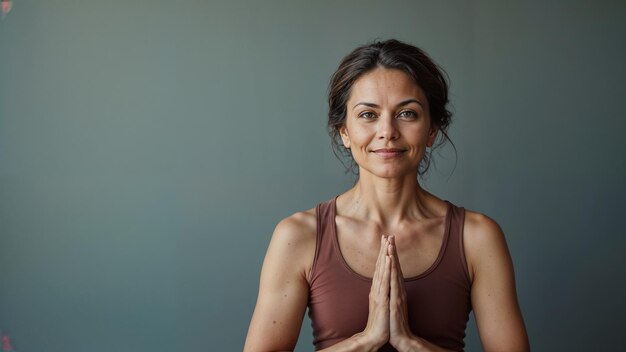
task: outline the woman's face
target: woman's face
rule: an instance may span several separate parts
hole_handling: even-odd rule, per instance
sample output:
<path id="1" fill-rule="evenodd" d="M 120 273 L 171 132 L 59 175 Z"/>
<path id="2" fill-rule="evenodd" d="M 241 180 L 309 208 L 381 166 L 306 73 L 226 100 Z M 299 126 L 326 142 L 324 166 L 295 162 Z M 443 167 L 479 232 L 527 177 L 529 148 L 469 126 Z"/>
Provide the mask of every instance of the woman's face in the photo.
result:
<path id="1" fill-rule="evenodd" d="M 396 69 L 376 68 L 357 79 L 352 87 L 346 108 L 347 113 L 345 125 L 339 129 L 344 146 L 350 149 L 355 162 L 359 165 L 360 174 L 368 172 L 380 177 L 389 178 L 405 176 L 409 174 L 417 174 L 418 166 L 424 155 L 427 146 L 432 147 L 438 130 L 431 125 L 428 102 L 422 89 L 413 82 L 411 78 L 401 71 Z"/>

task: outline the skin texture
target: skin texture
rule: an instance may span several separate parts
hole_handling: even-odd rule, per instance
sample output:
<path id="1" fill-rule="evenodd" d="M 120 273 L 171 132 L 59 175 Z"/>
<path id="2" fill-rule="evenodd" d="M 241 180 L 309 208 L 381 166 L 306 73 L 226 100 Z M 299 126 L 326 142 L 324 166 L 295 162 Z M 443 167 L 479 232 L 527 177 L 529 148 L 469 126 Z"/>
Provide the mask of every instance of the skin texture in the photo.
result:
<path id="1" fill-rule="evenodd" d="M 431 124 L 427 99 L 421 89 L 401 71 L 378 68 L 360 77 L 353 85 L 347 105 L 347 120 L 340 132 L 344 145 L 349 148 L 359 167 L 359 180 L 354 187 L 338 197 L 336 222 L 338 242 L 346 263 L 356 272 L 372 279 L 369 301 L 369 315 L 365 330 L 323 351 L 375 351 L 388 341 L 399 351 L 445 351 L 409 331 L 406 297 L 403 278 L 420 275 L 434 262 L 443 239 L 444 223 L 447 206 L 444 201 L 421 188 L 417 180 L 417 168 L 427 148 L 434 144 L 438 127 Z M 244 351 L 292 351 L 295 347 L 306 308 L 309 291 L 308 277 L 314 257 L 316 237 L 315 208 L 288 216 L 277 225 L 264 260 L 257 303 L 250 325 Z M 472 287 L 471 298 L 484 351 L 528 351 L 529 346 L 525 328 L 517 301 L 512 263 L 502 231 L 496 222 L 482 214 L 466 210 L 463 241 Z M 394 148 L 401 152 L 386 155 L 378 151 L 383 148 Z"/>

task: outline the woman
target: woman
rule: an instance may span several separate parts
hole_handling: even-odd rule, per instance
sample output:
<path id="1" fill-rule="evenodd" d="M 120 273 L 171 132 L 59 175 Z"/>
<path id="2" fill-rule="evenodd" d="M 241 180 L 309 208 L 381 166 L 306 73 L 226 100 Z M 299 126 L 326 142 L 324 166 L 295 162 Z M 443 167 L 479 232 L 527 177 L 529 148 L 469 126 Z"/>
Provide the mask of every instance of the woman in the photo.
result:
<path id="1" fill-rule="evenodd" d="M 512 263 L 502 231 L 496 222 L 484 215 L 458 207 L 429 193 L 420 186 L 417 178 L 428 170 L 430 150 L 448 139 L 447 131 L 451 115 L 446 106 L 448 102 L 448 83 L 437 65 L 420 49 L 395 40 L 388 40 L 359 47 L 344 58 L 331 80 L 329 95 L 329 130 L 336 148 L 343 148 L 352 158 L 358 168 L 358 182 L 346 192 L 309 210 L 296 213 L 282 220 L 274 231 L 262 269 L 258 299 L 248 332 L 244 351 L 281 351 L 294 350 L 307 304 L 312 322 L 316 351 L 461 351 L 464 347 L 465 328 L 470 310 L 474 310 L 481 341 L 485 351 L 528 351 L 530 346 L 517 300 Z M 443 136 L 440 143 L 436 143 L 438 135 Z"/>

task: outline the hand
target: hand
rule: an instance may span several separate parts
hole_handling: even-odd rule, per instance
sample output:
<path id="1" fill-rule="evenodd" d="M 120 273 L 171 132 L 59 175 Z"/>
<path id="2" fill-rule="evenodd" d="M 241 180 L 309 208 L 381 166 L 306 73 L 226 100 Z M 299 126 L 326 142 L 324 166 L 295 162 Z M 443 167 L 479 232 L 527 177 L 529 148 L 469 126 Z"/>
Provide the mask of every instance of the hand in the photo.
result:
<path id="1" fill-rule="evenodd" d="M 390 334 L 389 341 L 393 347 L 400 351 L 445 352 L 448 351 L 412 334 L 409 324 L 406 292 L 404 282 L 404 280 L 396 248 L 395 237 L 391 236 L 389 238 L 388 254 L 391 258 L 390 297 Z"/>
<path id="2" fill-rule="evenodd" d="M 389 306 L 390 280 L 392 263 L 392 259 L 388 254 L 390 250 L 390 243 L 387 236 L 381 236 L 381 245 L 369 295 L 369 311 L 367 324 L 365 329 L 362 334 L 368 341 L 374 344 L 377 349 L 389 341 L 390 333 L 390 311 Z"/>
<path id="3" fill-rule="evenodd" d="M 390 296 L 390 337 L 389 341 L 397 350 L 401 350 L 407 345 L 410 340 L 415 340 L 416 338 L 411 332 L 409 325 L 406 292 L 404 284 L 404 280 L 400 265 L 395 243 L 395 238 L 391 235 L 389 239 L 388 254 L 391 258 Z"/>

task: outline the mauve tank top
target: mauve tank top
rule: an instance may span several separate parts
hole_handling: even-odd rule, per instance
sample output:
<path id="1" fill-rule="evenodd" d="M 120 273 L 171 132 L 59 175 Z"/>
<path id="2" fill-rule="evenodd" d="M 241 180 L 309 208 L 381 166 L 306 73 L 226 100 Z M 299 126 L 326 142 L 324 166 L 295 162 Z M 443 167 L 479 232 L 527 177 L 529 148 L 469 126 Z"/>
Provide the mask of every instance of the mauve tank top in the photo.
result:
<path id="1" fill-rule="evenodd" d="M 471 310 L 470 283 L 462 242 L 462 238 L 465 209 L 446 201 L 448 205 L 445 221 L 445 231 L 442 244 L 438 255 L 431 267 L 418 276 L 405 279 L 410 327 L 413 334 L 441 347 L 457 351 L 463 351 L 466 324 Z M 345 261 L 340 251 L 336 233 L 335 217 L 336 213 L 336 197 L 326 202 L 318 204 L 316 208 L 317 224 L 317 239 L 315 255 L 309 278 L 310 288 L 308 307 L 313 330 L 314 343 L 316 350 L 331 346 L 364 330 L 368 316 L 368 297 L 371 284 L 371 279 L 354 272 Z M 391 345 L 387 344 L 379 351 L 396 351 Z"/>

